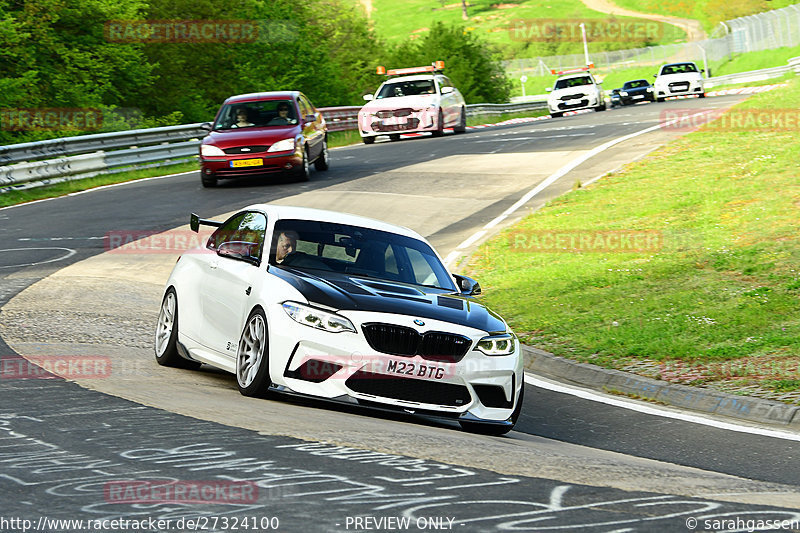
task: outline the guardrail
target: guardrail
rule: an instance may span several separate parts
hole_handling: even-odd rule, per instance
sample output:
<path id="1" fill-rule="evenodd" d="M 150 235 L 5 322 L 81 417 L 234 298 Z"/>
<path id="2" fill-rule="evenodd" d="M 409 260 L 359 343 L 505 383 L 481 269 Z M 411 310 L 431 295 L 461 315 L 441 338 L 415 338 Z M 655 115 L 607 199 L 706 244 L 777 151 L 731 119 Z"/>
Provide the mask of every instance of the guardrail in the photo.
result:
<path id="1" fill-rule="evenodd" d="M 705 81 L 705 87 L 709 88 L 722 85 L 731 84 L 746 83 L 780 77 L 792 71 L 796 72 L 800 69 L 800 65 L 790 63 L 794 60 L 800 60 L 800 58 L 795 58 L 790 60 L 788 65 L 733 74 L 708 78 Z"/>

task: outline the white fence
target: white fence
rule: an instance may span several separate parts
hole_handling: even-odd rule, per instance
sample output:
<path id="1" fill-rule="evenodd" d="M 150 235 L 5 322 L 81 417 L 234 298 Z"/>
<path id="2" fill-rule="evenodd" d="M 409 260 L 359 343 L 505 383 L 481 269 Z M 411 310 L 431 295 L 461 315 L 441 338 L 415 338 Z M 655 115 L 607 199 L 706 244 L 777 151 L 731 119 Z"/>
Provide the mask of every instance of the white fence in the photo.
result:
<path id="1" fill-rule="evenodd" d="M 668 62 L 687 61 L 706 62 L 720 60 L 738 53 L 766 50 L 800 45 L 800 3 L 788 7 L 750 16 L 735 19 L 721 23 L 712 34 L 713 38 L 701 41 L 623 50 L 589 53 L 589 59 L 598 68 L 632 66 L 653 66 Z M 519 59 L 504 62 L 505 68 L 510 77 L 517 78 L 522 74 L 533 75 L 550 75 L 550 69 L 560 70 L 585 64 L 585 58 L 583 54 L 566 55 Z"/>

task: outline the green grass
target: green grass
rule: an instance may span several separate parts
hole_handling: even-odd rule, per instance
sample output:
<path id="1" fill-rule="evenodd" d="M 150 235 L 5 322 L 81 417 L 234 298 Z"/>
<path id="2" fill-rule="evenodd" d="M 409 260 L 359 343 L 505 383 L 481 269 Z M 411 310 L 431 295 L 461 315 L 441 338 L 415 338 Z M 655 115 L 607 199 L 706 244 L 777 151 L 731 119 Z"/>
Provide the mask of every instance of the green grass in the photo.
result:
<path id="1" fill-rule="evenodd" d="M 612 0 L 615 4 L 630 10 L 647 13 L 653 13 L 678 17 L 695 19 L 701 22 L 706 32 L 711 32 L 719 22 L 753 14 L 773 9 L 783 8 L 796 3 L 796 0 L 734 0 L 680 0 L 665 2 L 661 0 Z"/>
<path id="2" fill-rule="evenodd" d="M 588 9 L 580 0 L 510 0 L 504 3 L 493 0 L 470 0 L 468 9 L 469 21 L 462 20 L 461 2 L 449 0 L 432 1 L 428 0 L 372 0 L 373 8 L 371 19 L 378 36 L 390 43 L 398 43 L 409 38 L 414 39 L 428 31 L 435 22 L 464 25 L 466 31 L 473 32 L 500 49 L 504 57 L 530 57 L 576 53 L 582 53 L 583 47 L 580 39 L 553 39 L 548 42 L 541 42 L 513 35 L 509 29 L 515 21 L 523 20 L 528 23 L 522 27 L 529 28 L 531 21 L 535 24 L 543 19 L 609 19 L 608 15 Z M 589 42 L 589 52 L 641 47 L 650 44 L 665 44 L 685 41 L 687 33 L 673 26 L 666 26 L 665 31 L 654 40 L 642 39 L 631 36 L 629 40 L 607 43 Z M 617 16 L 617 20 L 641 20 Z"/>
<path id="3" fill-rule="evenodd" d="M 800 80 L 795 79 L 776 99 L 776 93 L 757 94 L 735 108 L 740 113 L 748 109 L 794 114 L 794 124 L 782 131 L 730 131 L 717 127 L 707 127 L 677 140 L 617 174 L 558 199 L 487 243 L 471 259 L 468 270 L 485 286 L 484 300 L 508 320 L 524 342 L 566 357 L 616 368 L 643 361 L 658 363 L 673 361 L 710 365 L 732 360 L 800 362 L 800 238 L 796 230 L 800 213 L 800 183 L 797 179 L 796 163 L 800 158 L 797 111 L 800 106 Z M 568 230 L 595 237 L 597 231 L 660 231 L 663 246 L 640 253 L 589 252 L 551 253 L 512 250 L 513 231 L 550 233 Z M 798 388 L 797 381 L 782 381 L 781 390 Z M 762 386 L 778 386 L 772 381 L 762 380 Z"/>
<path id="4" fill-rule="evenodd" d="M 493 124 L 517 118 L 524 118 L 544 116 L 550 113 L 547 109 L 544 109 L 535 111 L 512 113 L 504 113 L 500 115 L 486 116 L 476 116 L 467 118 L 467 125 L 472 126 L 484 124 Z"/>
<path id="5" fill-rule="evenodd" d="M 129 170 L 113 174 L 108 174 L 46 186 L 22 190 L 13 190 L 0 194 L 0 207 L 8 206 L 38 200 L 57 197 L 106 185 L 126 182 L 146 178 L 186 172 L 197 171 L 199 167 L 197 161 L 145 169 Z"/>

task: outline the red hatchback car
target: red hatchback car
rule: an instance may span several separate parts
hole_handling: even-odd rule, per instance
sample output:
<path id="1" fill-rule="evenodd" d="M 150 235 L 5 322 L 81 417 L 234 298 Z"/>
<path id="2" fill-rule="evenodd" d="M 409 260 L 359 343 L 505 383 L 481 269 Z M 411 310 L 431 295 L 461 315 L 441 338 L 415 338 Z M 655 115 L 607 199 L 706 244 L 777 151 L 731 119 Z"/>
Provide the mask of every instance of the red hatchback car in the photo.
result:
<path id="1" fill-rule="evenodd" d="M 207 123 L 202 126 L 211 131 L 203 140 L 200 148 L 201 178 L 203 186 L 212 187 L 217 185 L 218 180 L 276 173 L 285 173 L 293 176 L 299 181 L 309 180 L 311 162 L 320 171 L 328 169 L 329 165 L 326 124 L 322 115 L 303 94 L 297 91 L 255 93 L 233 96 L 225 100 L 217 114 L 213 125 Z"/>

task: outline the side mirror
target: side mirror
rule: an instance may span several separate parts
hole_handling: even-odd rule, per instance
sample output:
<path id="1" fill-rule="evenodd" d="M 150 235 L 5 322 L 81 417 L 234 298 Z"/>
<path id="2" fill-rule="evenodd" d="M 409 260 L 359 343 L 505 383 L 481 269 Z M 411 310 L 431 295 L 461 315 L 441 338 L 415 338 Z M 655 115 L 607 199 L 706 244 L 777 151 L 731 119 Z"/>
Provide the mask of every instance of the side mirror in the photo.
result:
<path id="1" fill-rule="evenodd" d="M 308 123 L 312 123 L 316 121 L 317 120 L 317 116 L 314 114 L 309 114 L 304 117 L 304 122 Z"/>
<path id="2" fill-rule="evenodd" d="M 373 99 L 373 95 L 371 94 L 366 94 L 362 96 L 365 101 L 372 101 Z"/>
<path id="3" fill-rule="evenodd" d="M 659 76 L 656 74 L 654 74 L 653 77 L 656 78 Z"/>
<path id="4" fill-rule="evenodd" d="M 460 291 L 462 295 L 471 296 L 481 294 L 481 288 L 478 282 L 473 279 L 463 275 L 453 274 L 453 276 Z"/>
<path id="5" fill-rule="evenodd" d="M 201 124 L 200 125 L 200 129 L 202 129 L 210 132 L 211 130 L 212 132 L 212 127 L 211 123 L 205 122 Z"/>
<path id="6" fill-rule="evenodd" d="M 198 232 L 200 223 L 199 222 L 199 217 L 196 213 L 191 213 L 190 216 L 190 229 L 194 232 Z"/>
<path id="7" fill-rule="evenodd" d="M 544 90 L 546 90 L 546 92 L 552 92 L 553 89 L 550 87 L 548 87 Z"/>
<path id="8" fill-rule="evenodd" d="M 441 93 L 444 94 L 449 94 L 453 92 L 454 90 L 454 88 L 450 86 L 446 86 L 441 88 Z"/>

